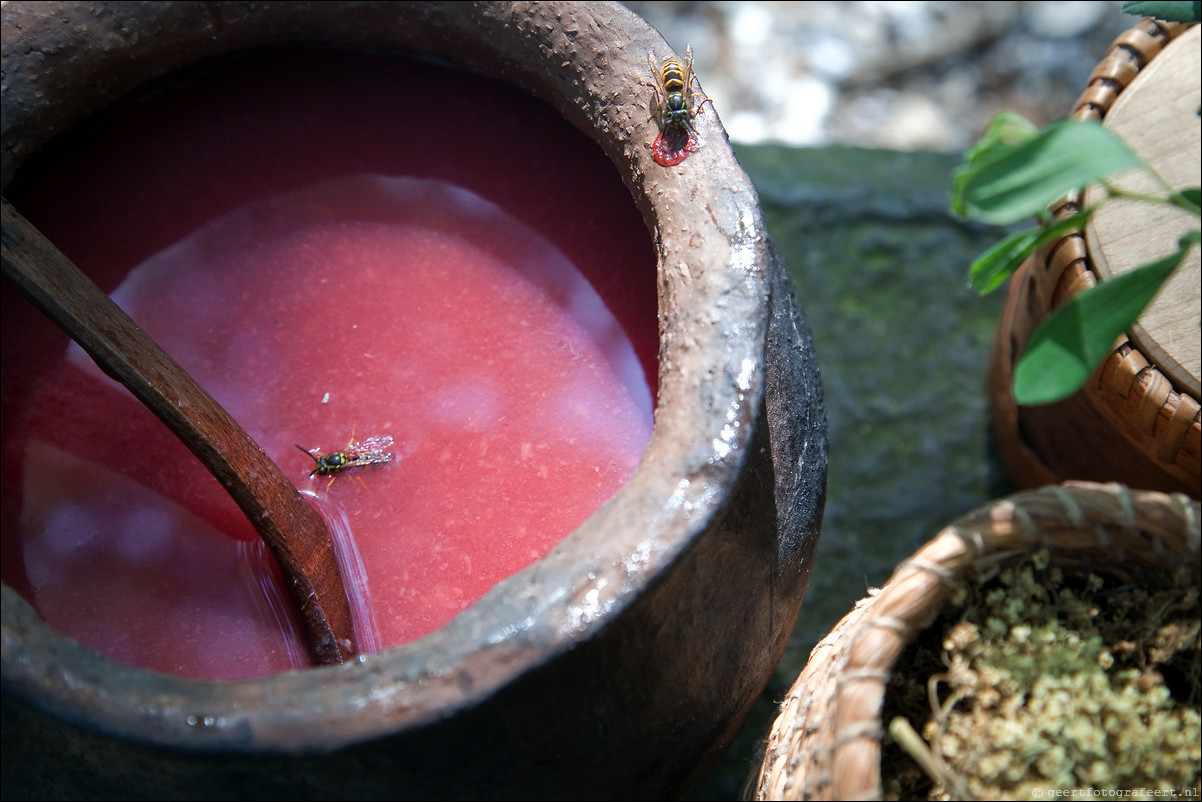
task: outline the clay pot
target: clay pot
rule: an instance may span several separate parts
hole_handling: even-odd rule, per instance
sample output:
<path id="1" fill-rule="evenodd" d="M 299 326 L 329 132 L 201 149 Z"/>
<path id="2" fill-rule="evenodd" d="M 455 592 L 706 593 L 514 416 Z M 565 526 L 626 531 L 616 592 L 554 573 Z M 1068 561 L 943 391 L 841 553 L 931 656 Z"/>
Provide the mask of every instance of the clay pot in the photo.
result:
<path id="1" fill-rule="evenodd" d="M 663 168 L 652 159 L 655 123 L 647 119 L 647 54 L 670 52 L 657 32 L 617 4 L 45 3 L 10 2 L 3 7 L 3 184 L 58 136 L 148 81 L 212 57 L 258 47 L 307 43 L 435 55 L 522 87 L 549 104 L 599 144 L 618 171 L 653 236 L 659 258 L 659 397 L 652 439 L 635 474 L 616 496 L 540 561 L 503 582 L 447 625 L 420 640 L 343 664 L 229 683 L 193 681 L 139 670 L 106 659 L 50 630 L 11 587 L 3 587 L 3 792 L 9 797 L 234 798 L 661 798 L 682 793 L 729 743 L 783 651 L 808 583 L 825 494 L 826 426 L 819 376 L 807 325 L 789 277 L 766 233 L 754 189 L 734 158 L 715 112 L 698 116 L 702 147 L 678 167 Z"/>

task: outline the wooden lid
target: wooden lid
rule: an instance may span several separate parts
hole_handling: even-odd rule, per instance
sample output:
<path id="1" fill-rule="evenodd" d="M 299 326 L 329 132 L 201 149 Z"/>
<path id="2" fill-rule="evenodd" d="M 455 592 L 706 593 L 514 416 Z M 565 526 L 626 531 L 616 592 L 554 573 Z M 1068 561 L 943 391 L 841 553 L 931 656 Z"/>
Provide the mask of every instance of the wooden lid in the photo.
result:
<path id="1" fill-rule="evenodd" d="M 1202 101 L 1202 27 L 1194 26 L 1178 36 L 1149 62 L 1120 94 L 1104 117 L 1104 124 L 1119 135 L 1176 190 L 1202 185 L 1202 125 L 1197 114 Z M 1199 398 L 1202 369 L 1202 329 L 1200 325 L 1202 274 L 1199 250 L 1196 246 L 1129 334 L 1132 341 L 1176 386 Z M 1085 232 L 1094 268 L 1103 279 L 1122 274 L 1174 252 L 1179 237 L 1199 224 L 1197 217 L 1180 209 L 1123 199 L 1108 203 L 1097 212 Z M 1163 195 L 1161 187 L 1142 170 L 1122 175 L 1113 183 L 1127 191 Z M 1100 198 L 1100 190 L 1092 187 L 1085 195 L 1090 206 Z"/>

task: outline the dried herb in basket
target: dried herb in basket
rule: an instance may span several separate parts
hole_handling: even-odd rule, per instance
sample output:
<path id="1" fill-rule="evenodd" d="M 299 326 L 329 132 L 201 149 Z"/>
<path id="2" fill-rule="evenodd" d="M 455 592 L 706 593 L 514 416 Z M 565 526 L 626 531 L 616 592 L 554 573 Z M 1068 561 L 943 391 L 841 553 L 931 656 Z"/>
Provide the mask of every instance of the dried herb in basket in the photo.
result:
<path id="1" fill-rule="evenodd" d="M 1055 789 L 1157 789 L 1198 794 L 1202 740 L 1201 629 L 1198 588 L 1184 572 L 1160 591 L 1095 574 L 1066 573 L 1051 563 L 1048 552 L 1041 550 L 1006 568 L 989 582 L 971 587 L 953 617 L 942 617 L 900 657 L 886 694 L 883 716 L 894 736 L 886 741 L 881 759 L 885 799 L 1004 799 L 1050 797 Z M 904 751 L 899 742 L 908 729 L 899 719 L 921 729 L 922 738 Z"/>

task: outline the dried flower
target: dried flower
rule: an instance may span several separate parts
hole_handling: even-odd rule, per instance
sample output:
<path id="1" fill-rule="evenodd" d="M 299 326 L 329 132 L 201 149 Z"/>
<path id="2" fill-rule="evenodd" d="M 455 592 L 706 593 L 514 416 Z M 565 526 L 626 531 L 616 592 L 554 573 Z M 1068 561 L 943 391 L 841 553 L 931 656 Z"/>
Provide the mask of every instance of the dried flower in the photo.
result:
<path id="1" fill-rule="evenodd" d="M 1047 553 L 1038 553 L 1005 568 L 983 587 L 972 588 L 955 620 L 937 621 L 932 635 L 915 643 L 911 650 L 938 649 L 945 671 L 932 673 L 926 715 L 916 707 L 905 710 L 887 698 L 885 716 L 899 712 L 914 721 L 927 719 L 921 729 L 934 762 L 943 768 L 942 782 L 923 781 L 921 773 L 902 770 L 885 782 L 888 798 L 946 798 L 1011 799 L 1088 786 L 1103 789 L 1199 789 L 1199 764 L 1202 757 L 1202 715 L 1199 670 L 1202 665 L 1202 619 L 1197 588 L 1185 571 L 1163 590 L 1118 586 L 1097 575 L 1069 576 L 1050 566 Z M 928 665 L 932 659 L 907 655 L 895 666 L 894 677 L 905 677 L 909 665 Z"/>

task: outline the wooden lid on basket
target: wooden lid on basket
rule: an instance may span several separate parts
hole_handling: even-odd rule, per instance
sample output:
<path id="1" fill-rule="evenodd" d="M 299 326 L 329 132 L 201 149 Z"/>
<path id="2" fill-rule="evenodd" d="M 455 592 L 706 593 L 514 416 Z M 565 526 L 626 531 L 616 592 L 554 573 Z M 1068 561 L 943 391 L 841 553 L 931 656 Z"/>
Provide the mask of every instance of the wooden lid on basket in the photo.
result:
<path id="1" fill-rule="evenodd" d="M 1198 494 L 1202 464 L 1202 406 L 1199 402 L 1200 322 L 1202 305 L 1197 248 L 1189 263 L 1177 271 L 1137 325 L 1116 340 L 1113 349 L 1078 392 L 1056 403 L 1019 406 L 1012 393 L 1014 366 L 1036 328 L 1067 301 L 1105 279 L 1156 260 L 1176 250 L 1178 237 L 1197 218 L 1149 203 L 1115 202 L 1101 208 L 1084 232 L 1070 232 L 1028 259 L 1012 280 L 991 359 L 989 383 L 994 433 L 1005 471 L 1016 486 L 1026 488 L 1072 479 L 1122 482 L 1131 486 Z M 1140 156 L 1176 188 L 1198 187 L 1202 130 L 1197 114 L 1200 101 L 1199 26 L 1143 18 L 1115 40 L 1072 109 L 1072 119 L 1101 121 L 1129 142 Z M 1097 189 L 1064 198 L 1050 210 L 1059 219 L 1098 199 Z M 1118 178 L 1120 187 L 1151 190 L 1163 198 L 1164 189 L 1133 173 Z"/>
<path id="2" fill-rule="evenodd" d="M 1202 28 L 1196 25 L 1178 36 L 1119 93 L 1104 118 L 1104 125 L 1118 134 L 1162 177 L 1176 190 L 1202 185 L 1202 126 L 1197 113 L 1202 101 Z M 1195 247 L 1130 333 L 1130 340 L 1178 387 L 1199 398 L 1202 370 L 1202 330 L 1199 317 L 1202 289 L 1202 257 Z M 1199 224 L 1195 215 L 1178 208 L 1119 199 L 1100 207 L 1085 233 L 1094 269 L 1104 279 L 1123 274 L 1175 251 L 1179 237 Z M 1113 182 L 1126 191 L 1162 196 L 1164 190 L 1144 171 L 1131 171 Z M 1098 202 L 1103 192 L 1095 186 L 1086 192 L 1086 205 Z"/>

